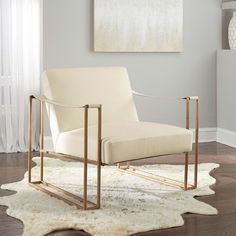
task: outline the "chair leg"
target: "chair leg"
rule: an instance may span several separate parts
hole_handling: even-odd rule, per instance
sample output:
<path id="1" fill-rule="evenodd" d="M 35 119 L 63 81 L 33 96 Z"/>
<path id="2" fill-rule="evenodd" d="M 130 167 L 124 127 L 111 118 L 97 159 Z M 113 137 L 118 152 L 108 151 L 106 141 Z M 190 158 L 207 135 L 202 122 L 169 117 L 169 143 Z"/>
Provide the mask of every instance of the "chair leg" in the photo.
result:
<path id="1" fill-rule="evenodd" d="M 84 203 L 83 201 L 84 205 L 83 203 L 83 209 L 86 210 L 87 210 L 87 164 L 88 163 L 84 162 Z"/>
<path id="2" fill-rule="evenodd" d="M 28 183 L 31 183 L 31 176 L 32 162 L 32 153 L 29 147 L 28 156 Z"/>
<path id="3" fill-rule="evenodd" d="M 198 144 L 196 144 L 195 158 L 194 169 L 194 188 L 197 188 L 198 176 Z"/>
<path id="4" fill-rule="evenodd" d="M 97 165 L 97 205 L 98 209 L 100 208 L 101 204 L 101 164 L 100 161 Z"/>
<path id="5" fill-rule="evenodd" d="M 85 211 L 87 208 L 87 172 L 88 150 L 88 108 L 86 105 L 84 112 L 84 198 L 83 207 Z"/>
<path id="6" fill-rule="evenodd" d="M 184 180 L 184 190 L 187 191 L 188 189 L 188 165 L 189 153 L 187 153 L 189 152 L 185 153 L 185 165 Z"/>
<path id="7" fill-rule="evenodd" d="M 28 131 L 28 182 L 31 183 L 31 177 L 32 161 L 32 101 L 33 99 L 31 95 L 29 98 L 29 110 Z"/>
<path id="8" fill-rule="evenodd" d="M 101 205 L 101 160 L 102 162 L 101 158 L 102 154 L 101 152 L 102 138 L 102 108 L 101 106 L 98 110 L 98 127 L 97 138 L 98 142 L 97 143 L 97 176 L 97 208 L 99 209 Z"/>
<path id="9" fill-rule="evenodd" d="M 194 175 L 194 188 L 197 188 L 198 174 L 198 163 L 199 147 L 199 100 L 196 100 L 196 119 L 195 124 L 196 122 L 195 137 L 195 158 Z"/>
<path id="10" fill-rule="evenodd" d="M 44 154 L 43 150 L 44 148 L 44 102 L 40 102 L 40 181 L 43 181 L 43 174 L 44 162 L 43 164 Z"/>
<path id="11" fill-rule="evenodd" d="M 122 165 L 121 163 L 117 163 L 118 170 L 119 169 L 126 170 L 130 168 L 130 162 L 126 162 L 126 165 Z"/>

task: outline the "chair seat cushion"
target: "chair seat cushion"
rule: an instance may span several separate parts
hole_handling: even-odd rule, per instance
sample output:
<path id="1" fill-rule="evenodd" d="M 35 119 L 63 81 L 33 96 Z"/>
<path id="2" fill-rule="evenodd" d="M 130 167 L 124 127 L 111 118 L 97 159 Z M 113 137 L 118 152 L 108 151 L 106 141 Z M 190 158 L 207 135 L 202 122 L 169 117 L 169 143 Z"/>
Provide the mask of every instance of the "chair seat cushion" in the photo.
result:
<path id="1" fill-rule="evenodd" d="M 124 123 L 119 123 L 103 124 L 102 131 L 102 164 L 111 164 L 131 160 L 141 159 L 143 158 L 171 154 L 188 152 L 192 150 L 192 132 L 184 128 L 157 123 L 145 122 L 128 122 Z M 74 156 L 83 157 L 84 129 L 77 129 L 70 131 L 60 133 L 54 147 L 56 152 Z M 97 126 L 90 126 L 88 133 L 89 140 L 88 147 L 88 155 L 90 160 L 97 160 Z"/>

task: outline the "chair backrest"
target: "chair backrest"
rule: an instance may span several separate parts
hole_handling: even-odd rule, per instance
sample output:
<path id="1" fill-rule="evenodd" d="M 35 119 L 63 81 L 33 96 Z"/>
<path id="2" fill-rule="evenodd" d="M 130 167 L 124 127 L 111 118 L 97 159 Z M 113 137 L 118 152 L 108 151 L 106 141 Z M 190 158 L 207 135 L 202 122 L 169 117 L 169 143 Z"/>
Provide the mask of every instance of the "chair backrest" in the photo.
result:
<path id="1" fill-rule="evenodd" d="M 96 67 L 92 68 L 80 68 L 58 69 L 52 69 L 44 72 L 42 78 L 43 94 L 48 98 L 63 103 L 73 105 L 98 104 L 102 104 L 102 112 L 103 123 L 109 123 L 131 121 L 138 121 L 138 118 L 134 102 L 127 71 L 125 68 L 117 67 Z M 58 133 L 76 129 L 83 127 L 83 111 L 76 109 L 69 109 L 53 106 L 47 106 L 47 108 L 53 140 L 55 143 Z M 89 112 L 89 124 L 92 125 L 97 123 L 97 114 L 95 110 Z"/>

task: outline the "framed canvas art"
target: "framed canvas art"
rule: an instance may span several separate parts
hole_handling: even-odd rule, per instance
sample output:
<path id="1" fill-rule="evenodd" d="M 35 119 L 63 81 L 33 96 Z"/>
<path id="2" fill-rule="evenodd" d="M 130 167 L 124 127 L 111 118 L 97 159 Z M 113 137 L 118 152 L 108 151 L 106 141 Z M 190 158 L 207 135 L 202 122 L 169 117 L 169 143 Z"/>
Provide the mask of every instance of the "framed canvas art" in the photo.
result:
<path id="1" fill-rule="evenodd" d="M 183 0 L 94 0 L 94 50 L 98 52 L 181 52 L 183 48 Z"/>

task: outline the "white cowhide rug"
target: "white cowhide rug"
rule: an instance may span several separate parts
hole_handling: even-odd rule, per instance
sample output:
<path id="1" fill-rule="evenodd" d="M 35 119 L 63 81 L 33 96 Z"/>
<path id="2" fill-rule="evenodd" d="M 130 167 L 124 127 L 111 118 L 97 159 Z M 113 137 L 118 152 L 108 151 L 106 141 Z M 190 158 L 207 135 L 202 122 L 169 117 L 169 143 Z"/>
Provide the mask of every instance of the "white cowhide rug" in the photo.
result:
<path id="1" fill-rule="evenodd" d="M 207 204 L 195 199 L 194 196 L 212 195 L 215 192 L 208 187 L 215 183 L 215 179 L 209 175 L 210 171 L 219 166 L 217 163 L 199 164 L 199 186 L 198 190 L 184 191 L 179 190 L 119 172 L 114 166 L 110 167 L 102 167 L 102 206 L 100 210 L 86 211 L 82 211 L 35 189 L 29 186 L 27 182 L 27 172 L 22 181 L 1 186 L 2 189 L 16 190 L 16 194 L 0 198 L 0 205 L 8 205 L 7 214 L 13 217 L 20 219 L 24 224 L 24 235 L 27 236 L 38 235 L 36 236 L 44 235 L 54 230 L 68 228 L 81 229 L 93 235 L 110 236 L 115 236 L 128 235 L 133 233 L 165 228 L 180 226 L 185 223 L 180 215 L 187 212 L 208 215 L 216 215 L 218 210 Z M 45 180 L 49 181 L 77 194 L 82 193 L 83 170 L 81 164 L 77 162 L 67 162 L 55 159 L 45 158 Z M 181 165 L 151 165 L 140 167 L 143 169 L 179 180 L 183 179 L 184 167 Z M 94 200 L 92 195 L 95 195 L 95 183 L 96 169 L 92 165 L 89 169 L 90 180 L 89 187 L 91 190 L 89 193 L 90 199 Z M 40 158 L 33 158 L 37 165 L 33 170 L 33 175 L 35 181 L 38 176 L 39 170 L 38 164 Z M 193 165 L 189 170 L 189 178 L 192 179 L 193 173 Z"/>

